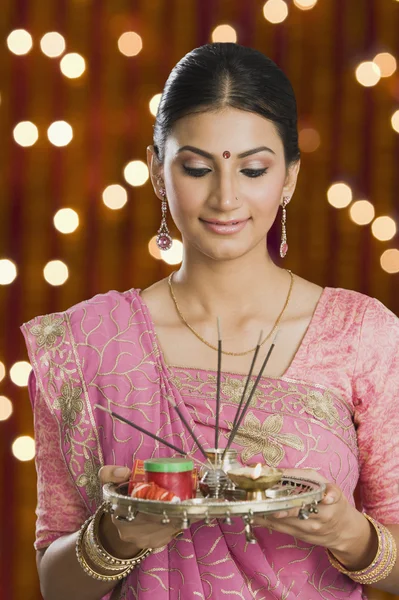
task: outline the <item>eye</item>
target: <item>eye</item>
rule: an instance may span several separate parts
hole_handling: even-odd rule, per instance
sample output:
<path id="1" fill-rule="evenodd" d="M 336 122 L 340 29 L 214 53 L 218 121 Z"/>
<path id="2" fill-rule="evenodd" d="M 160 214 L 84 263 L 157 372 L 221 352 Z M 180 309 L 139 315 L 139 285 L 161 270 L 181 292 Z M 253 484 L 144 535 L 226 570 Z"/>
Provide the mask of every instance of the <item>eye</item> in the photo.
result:
<path id="1" fill-rule="evenodd" d="M 183 165 L 184 170 L 189 176 L 194 177 L 202 177 L 211 171 L 210 169 L 202 168 L 193 168 Z"/>
<path id="2" fill-rule="evenodd" d="M 241 171 L 244 175 L 248 177 L 253 178 L 259 177 L 265 174 L 269 170 L 266 168 L 263 168 L 259 169 L 242 169 Z"/>

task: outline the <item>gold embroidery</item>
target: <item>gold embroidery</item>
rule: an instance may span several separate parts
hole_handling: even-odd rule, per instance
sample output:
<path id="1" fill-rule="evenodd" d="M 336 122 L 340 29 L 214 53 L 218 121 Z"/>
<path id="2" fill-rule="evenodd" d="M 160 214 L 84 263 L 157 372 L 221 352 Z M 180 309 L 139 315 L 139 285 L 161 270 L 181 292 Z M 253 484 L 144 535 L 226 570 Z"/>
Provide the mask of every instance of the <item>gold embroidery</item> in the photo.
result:
<path id="1" fill-rule="evenodd" d="M 61 395 L 53 402 L 53 408 L 61 410 L 62 420 L 66 427 L 72 428 L 75 423 L 77 416 L 83 412 L 83 402 L 80 397 L 82 393 L 82 387 L 76 387 L 72 388 L 68 383 L 64 383 L 61 388 Z"/>
<path id="2" fill-rule="evenodd" d="M 30 333 L 36 337 L 37 345 L 40 347 L 45 346 L 47 350 L 54 345 L 58 337 L 63 337 L 65 333 L 65 328 L 62 324 L 63 320 L 62 318 L 55 318 L 54 315 L 47 315 L 42 318 L 40 324 L 34 326 L 30 329 Z"/>
<path id="3" fill-rule="evenodd" d="M 234 439 L 235 443 L 244 447 L 242 454 L 242 459 L 244 463 L 258 454 L 262 454 L 267 464 L 271 466 L 275 467 L 281 462 L 285 455 L 284 445 L 300 451 L 304 451 L 304 444 L 300 437 L 290 433 L 280 433 L 283 426 L 283 417 L 278 414 L 268 416 L 262 424 L 253 413 L 249 413 L 245 419 L 244 425 L 240 427 L 239 431 Z M 230 430 L 233 423 L 228 423 Z"/>
<path id="4" fill-rule="evenodd" d="M 224 380 L 221 385 L 221 391 L 224 396 L 227 397 L 227 400 L 236 404 L 239 404 L 244 390 L 246 379 L 235 379 L 228 376 Z M 250 403 L 250 406 L 254 406 L 257 404 L 257 400 L 262 396 L 262 392 L 260 389 L 256 389 Z M 254 381 L 250 381 L 247 389 L 246 396 L 246 400 L 251 392 L 254 385 Z"/>
<path id="5" fill-rule="evenodd" d="M 98 476 L 99 466 L 95 464 L 89 459 L 84 462 L 84 473 L 80 475 L 77 479 L 77 485 L 80 487 L 85 487 L 87 495 L 91 500 L 99 501 L 100 493 L 99 477 Z"/>
<path id="6" fill-rule="evenodd" d="M 334 405 L 332 396 L 326 390 L 323 395 L 321 392 L 314 390 L 308 392 L 307 396 L 303 400 L 305 413 L 306 412 L 318 419 L 327 421 L 328 425 L 333 426 L 335 422 L 339 422 L 339 414 Z"/>

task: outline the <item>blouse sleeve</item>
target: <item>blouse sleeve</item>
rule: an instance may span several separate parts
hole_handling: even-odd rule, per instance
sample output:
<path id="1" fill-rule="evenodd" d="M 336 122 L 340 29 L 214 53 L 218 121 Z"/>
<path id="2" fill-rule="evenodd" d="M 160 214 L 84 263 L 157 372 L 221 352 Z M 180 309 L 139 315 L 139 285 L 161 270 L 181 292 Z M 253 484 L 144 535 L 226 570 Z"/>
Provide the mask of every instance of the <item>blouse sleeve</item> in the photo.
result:
<path id="1" fill-rule="evenodd" d="M 37 474 L 37 485 L 38 493 L 35 549 L 42 549 L 48 546 L 59 537 L 78 530 L 89 514 L 84 502 L 72 481 L 62 455 L 57 421 L 50 412 L 43 397 L 37 387 L 35 377 L 32 370 L 29 380 L 28 387 L 34 415 L 34 420 L 36 455 L 35 459 Z"/>
<path id="2" fill-rule="evenodd" d="M 354 376 L 355 422 L 359 447 L 360 487 L 361 498 L 364 511 L 385 524 L 399 523 L 399 334 L 399 319 L 376 299 L 370 299 L 365 311 L 360 334 L 358 356 Z"/>

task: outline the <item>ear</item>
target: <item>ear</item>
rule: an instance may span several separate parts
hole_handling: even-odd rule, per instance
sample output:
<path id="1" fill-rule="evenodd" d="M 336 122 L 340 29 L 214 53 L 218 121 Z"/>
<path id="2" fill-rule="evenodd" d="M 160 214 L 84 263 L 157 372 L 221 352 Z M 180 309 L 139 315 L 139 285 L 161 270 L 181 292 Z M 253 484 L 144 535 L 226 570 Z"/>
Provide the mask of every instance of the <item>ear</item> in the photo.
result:
<path id="1" fill-rule="evenodd" d="M 149 171 L 151 181 L 156 195 L 162 201 L 162 197 L 159 192 L 162 187 L 163 187 L 160 183 L 161 179 L 163 182 L 163 166 L 157 157 L 153 144 L 147 147 L 147 163 Z"/>
<path id="2" fill-rule="evenodd" d="M 287 172 L 285 183 L 283 189 L 282 199 L 287 196 L 291 199 L 295 191 L 296 186 L 300 168 L 300 159 L 290 165 Z"/>

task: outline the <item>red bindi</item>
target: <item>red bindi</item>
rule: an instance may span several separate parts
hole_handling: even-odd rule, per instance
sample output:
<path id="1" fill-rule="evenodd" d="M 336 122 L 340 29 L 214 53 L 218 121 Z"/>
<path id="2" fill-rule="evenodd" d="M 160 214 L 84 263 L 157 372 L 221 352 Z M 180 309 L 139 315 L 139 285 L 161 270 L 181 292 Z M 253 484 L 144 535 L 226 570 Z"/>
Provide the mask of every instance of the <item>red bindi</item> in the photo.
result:
<path id="1" fill-rule="evenodd" d="M 224 151 L 223 154 L 223 158 L 226 159 L 230 158 L 231 154 L 229 151 Z"/>

